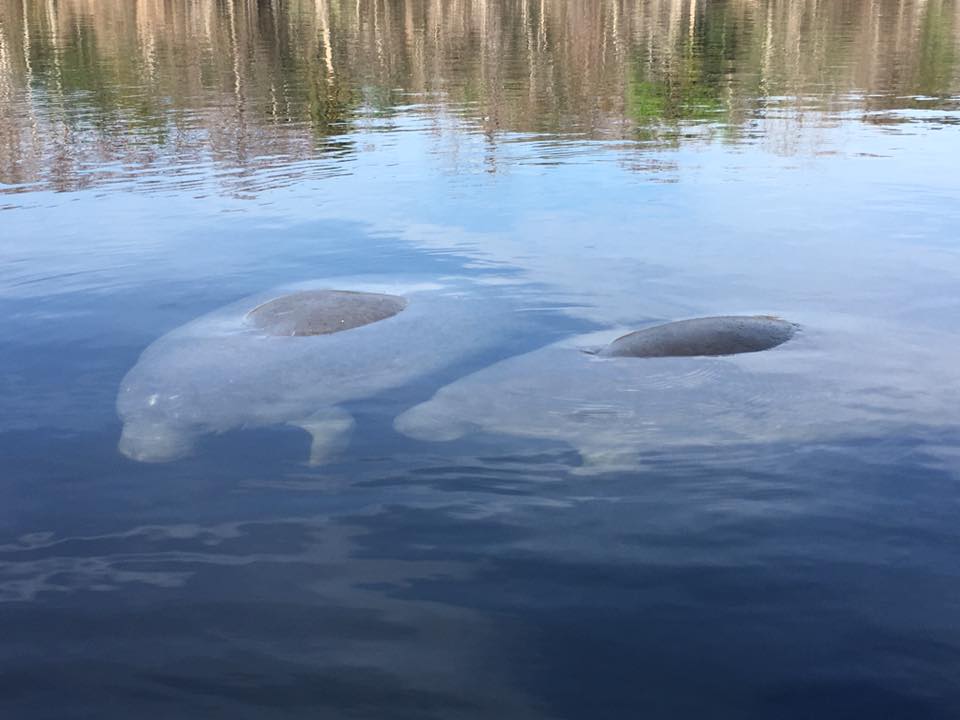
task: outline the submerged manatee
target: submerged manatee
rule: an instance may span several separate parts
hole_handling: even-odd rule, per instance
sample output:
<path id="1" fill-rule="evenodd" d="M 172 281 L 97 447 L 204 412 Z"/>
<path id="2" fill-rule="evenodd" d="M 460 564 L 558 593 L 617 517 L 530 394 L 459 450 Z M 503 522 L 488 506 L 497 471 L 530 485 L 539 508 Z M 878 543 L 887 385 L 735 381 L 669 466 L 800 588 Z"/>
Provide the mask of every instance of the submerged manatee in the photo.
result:
<path id="1" fill-rule="evenodd" d="M 717 356 L 756 352 L 775 347 L 787 341 L 795 334 L 796 326 L 779 318 L 768 316 L 718 316 L 677 321 L 629 333 L 615 340 L 596 354 L 606 357 L 658 357 Z"/>
<path id="2" fill-rule="evenodd" d="M 312 435 L 311 461 L 317 464 L 346 444 L 355 422 L 339 405 L 370 396 L 407 383 L 495 343 L 506 329 L 496 302 L 480 300 L 476 287 L 457 280 L 442 284 L 386 283 L 354 278 L 328 284 L 351 289 L 347 291 L 316 284 L 280 289 L 231 304 L 172 331 L 149 346 L 123 380 L 117 398 L 117 411 L 124 424 L 118 450 L 134 460 L 162 462 L 188 454 L 200 436 L 235 429 L 293 423 Z"/>
<path id="3" fill-rule="evenodd" d="M 670 448 L 743 445 L 889 433 L 916 424 L 960 426 L 960 344 L 945 347 L 936 336 L 830 317 L 815 319 L 823 325 L 804 332 L 803 338 L 767 352 L 715 357 L 654 357 L 641 361 L 612 354 L 578 352 L 609 340 L 611 332 L 581 336 L 499 362 L 442 388 L 433 397 L 398 416 L 394 424 L 399 432 L 424 441 L 448 441 L 476 432 L 564 442 L 578 450 L 583 459 L 582 473 L 636 467 L 641 455 Z"/>

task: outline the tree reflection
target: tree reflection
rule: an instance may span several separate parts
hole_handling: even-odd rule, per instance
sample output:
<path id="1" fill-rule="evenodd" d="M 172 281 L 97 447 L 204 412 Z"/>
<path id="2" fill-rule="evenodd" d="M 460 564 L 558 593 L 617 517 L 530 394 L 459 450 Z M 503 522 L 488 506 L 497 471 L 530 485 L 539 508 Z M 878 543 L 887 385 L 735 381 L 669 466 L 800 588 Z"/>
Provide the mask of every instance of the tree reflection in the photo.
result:
<path id="1" fill-rule="evenodd" d="M 37 183 L 62 190 L 120 178 L 165 176 L 176 167 L 184 184 L 207 163 L 226 178 L 237 170 L 290 167 L 291 161 L 353 152 L 349 134 L 362 118 L 389 116 L 402 108 L 430 117 L 451 117 L 485 133 L 494 143 L 503 132 L 597 139 L 641 140 L 665 147 L 708 137 L 736 142 L 755 119 L 778 118 L 765 129 L 776 152 L 795 152 L 790 137 L 811 112 L 828 118 L 838 111 L 956 104 L 959 5 L 952 0 L 867 0 L 850 4 L 819 0 L 593 0 L 291 0 L 0 0 L 0 181 L 14 190 Z"/>

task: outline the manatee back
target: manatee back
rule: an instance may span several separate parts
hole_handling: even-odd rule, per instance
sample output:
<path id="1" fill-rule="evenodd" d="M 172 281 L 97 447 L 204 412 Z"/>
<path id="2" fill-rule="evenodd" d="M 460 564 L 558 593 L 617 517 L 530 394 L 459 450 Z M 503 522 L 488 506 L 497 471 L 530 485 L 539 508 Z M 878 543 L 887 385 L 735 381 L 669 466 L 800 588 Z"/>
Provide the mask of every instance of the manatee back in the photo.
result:
<path id="1" fill-rule="evenodd" d="M 719 356 L 762 351 L 784 343 L 794 335 L 796 328 L 793 324 L 775 317 L 761 316 L 719 316 L 673 322 L 633 332 L 619 338 L 601 350 L 598 354 L 607 357 L 639 357 Z"/>
<path id="2" fill-rule="evenodd" d="M 247 314 L 247 320 L 258 328 L 271 335 L 282 336 L 311 336 L 331 334 L 367 325 L 395 316 L 407 306 L 407 300 L 399 296 L 375 293 L 323 289 L 296 292 L 273 299 L 258 306 Z"/>

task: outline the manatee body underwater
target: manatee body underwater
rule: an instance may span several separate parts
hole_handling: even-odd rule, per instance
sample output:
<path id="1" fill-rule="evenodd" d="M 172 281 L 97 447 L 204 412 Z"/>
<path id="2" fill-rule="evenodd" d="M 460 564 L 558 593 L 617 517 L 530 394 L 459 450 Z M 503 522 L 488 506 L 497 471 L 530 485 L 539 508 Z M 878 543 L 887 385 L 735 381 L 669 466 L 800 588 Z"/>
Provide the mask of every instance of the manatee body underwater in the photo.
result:
<path id="1" fill-rule="evenodd" d="M 232 303 L 169 332 L 148 347 L 122 381 L 116 405 L 123 427 L 118 450 L 134 460 L 160 463 L 190 454 L 201 435 L 291 423 L 312 435 L 310 461 L 315 464 L 324 461 L 348 444 L 355 420 L 339 405 L 404 385 L 498 342 L 504 331 L 504 313 L 498 313 L 496 302 L 480 299 L 472 283 L 453 279 L 440 282 L 385 282 L 367 278 L 347 278 L 280 288 Z"/>
<path id="2" fill-rule="evenodd" d="M 852 327 L 846 317 L 815 318 L 822 326 L 805 326 L 802 334 L 765 352 L 752 351 L 724 356 L 631 356 L 657 346 L 631 334 L 618 338 L 610 330 L 579 336 L 499 362 L 441 388 L 432 398 L 397 416 L 394 425 L 399 432 L 421 441 L 450 441 L 476 432 L 562 442 L 578 450 L 584 463 L 577 471 L 588 473 L 636 467 L 642 454 L 686 447 L 729 447 L 759 443 L 790 443 L 832 436 L 869 433 L 893 423 L 957 424 L 960 399 L 956 381 L 957 353 L 947 358 L 932 337 L 920 333 L 910 338 L 889 328 Z M 795 326 L 772 325 L 773 334 L 793 337 Z M 727 340 L 720 349 L 707 342 L 701 349 L 732 350 Z"/>

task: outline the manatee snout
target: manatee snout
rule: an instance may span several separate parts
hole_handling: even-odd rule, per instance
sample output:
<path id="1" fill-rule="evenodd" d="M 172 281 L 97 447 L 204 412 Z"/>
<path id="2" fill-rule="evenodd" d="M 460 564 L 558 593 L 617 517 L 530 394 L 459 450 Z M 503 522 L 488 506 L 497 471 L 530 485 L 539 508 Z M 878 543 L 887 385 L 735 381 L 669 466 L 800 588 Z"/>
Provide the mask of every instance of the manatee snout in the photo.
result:
<path id="1" fill-rule="evenodd" d="M 394 420 L 394 428 L 399 432 L 413 439 L 425 441 L 450 441 L 458 439 L 467 433 L 472 426 L 468 423 L 460 421 L 448 414 L 439 414 L 433 411 L 430 402 L 413 407 L 400 415 Z"/>
<path id="2" fill-rule="evenodd" d="M 184 430 L 162 423 L 132 421 L 125 423 L 118 446 L 118 452 L 135 461 L 151 463 L 160 463 L 175 460 L 189 455 L 194 447 L 193 436 Z"/>

